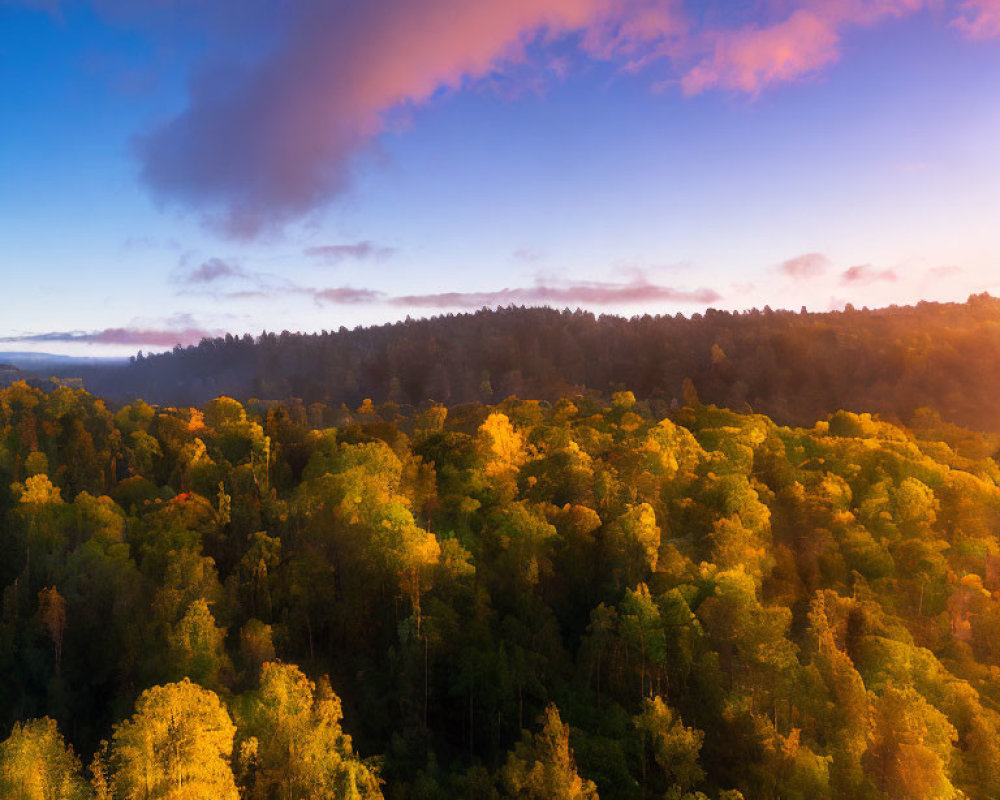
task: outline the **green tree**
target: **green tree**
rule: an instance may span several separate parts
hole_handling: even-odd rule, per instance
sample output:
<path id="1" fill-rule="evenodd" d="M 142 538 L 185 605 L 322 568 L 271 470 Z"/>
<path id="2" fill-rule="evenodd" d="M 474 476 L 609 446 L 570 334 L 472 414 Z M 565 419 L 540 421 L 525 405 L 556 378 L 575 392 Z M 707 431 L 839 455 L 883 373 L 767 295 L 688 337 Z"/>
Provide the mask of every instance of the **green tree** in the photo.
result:
<path id="1" fill-rule="evenodd" d="M 199 598 L 191 603 L 184 615 L 173 627 L 169 635 L 168 656 L 177 677 L 187 677 L 204 686 L 217 688 L 223 675 L 232 671 L 224 648 L 225 630 L 217 625 L 205 599 Z"/>
<path id="2" fill-rule="evenodd" d="M 666 642 L 659 608 L 653 599 L 646 584 L 641 583 L 633 590 L 628 590 L 620 608 L 620 634 L 627 647 L 635 656 L 634 660 L 639 666 L 639 679 L 640 697 L 644 698 L 660 691 L 665 677 L 664 670 L 666 659 Z"/>
<path id="3" fill-rule="evenodd" d="M 704 779 L 705 774 L 698 761 L 704 735 L 703 731 L 684 726 L 680 716 L 658 695 L 644 701 L 641 713 L 633 718 L 633 724 L 640 738 L 640 755 L 643 784 L 655 788 L 658 793 L 663 795 L 672 790 L 683 793 L 692 789 Z"/>
<path id="4" fill-rule="evenodd" d="M 661 535 L 660 529 L 657 525 L 655 512 L 650 504 L 642 503 L 630 509 L 607 526 L 603 538 L 606 546 L 609 550 L 608 556 L 621 576 L 623 585 L 629 588 L 648 578 L 649 572 L 656 571 Z"/>

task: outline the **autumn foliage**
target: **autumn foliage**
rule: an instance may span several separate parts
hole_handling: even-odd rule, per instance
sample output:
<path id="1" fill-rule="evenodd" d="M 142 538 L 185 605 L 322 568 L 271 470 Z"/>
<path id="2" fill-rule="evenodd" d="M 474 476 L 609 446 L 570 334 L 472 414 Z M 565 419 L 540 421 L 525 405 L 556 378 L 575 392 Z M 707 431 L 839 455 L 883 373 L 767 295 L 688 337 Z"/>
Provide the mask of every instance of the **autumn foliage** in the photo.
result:
<path id="1" fill-rule="evenodd" d="M 915 800 L 1000 797 L 1000 468 L 996 438 L 943 422 L 936 412 L 917 409 L 908 428 L 865 413 L 837 411 L 802 428 L 689 400 L 671 411 L 621 388 L 606 401 L 580 393 L 555 400 L 405 407 L 368 401 L 353 407 L 216 399 L 199 408 L 150 406 L 140 400 L 114 409 L 82 390 L 63 387 L 47 394 L 20 382 L 0 392 L 0 665 L 1 797 L 19 800 L 270 800 L 475 798 Z"/>

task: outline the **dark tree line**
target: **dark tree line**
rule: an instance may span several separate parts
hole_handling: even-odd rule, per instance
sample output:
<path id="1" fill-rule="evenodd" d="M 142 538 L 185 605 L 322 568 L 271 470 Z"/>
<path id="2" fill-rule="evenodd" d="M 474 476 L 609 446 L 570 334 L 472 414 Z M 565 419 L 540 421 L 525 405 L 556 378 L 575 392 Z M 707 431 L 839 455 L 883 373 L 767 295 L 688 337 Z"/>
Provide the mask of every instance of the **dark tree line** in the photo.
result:
<path id="1" fill-rule="evenodd" d="M 511 308 L 314 334 L 273 333 L 203 340 L 199 345 L 142 357 L 123 368 L 75 368 L 92 392 L 121 402 L 139 397 L 162 404 L 200 404 L 223 394 L 241 399 L 284 400 L 295 396 L 307 404 L 356 407 L 364 398 L 415 406 L 429 399 L 447 405 L 468 402 L 498 402 L 510 395 L 552 400 L 566 394 L 591 391 L 605 397 L 624 387 L 663 412 L 684 403 L 686 379 L 703 402 L 764 413 L 784 424 L 806 425 L 839 409 L 877 412 L 887 419 L 908 423 L 917 407 L 935 408 L 946 420 L 978 430 L 1000 431 L 1000 410 L 993 400 L 1000 392 L 1000 302 L 982 294 L 963 304 L 922 303 L 917 306 L 811 314 L 767 310 L 735 313 L 710 310 L 692 317 L 648 316 L 625 318 L 539 308 Z"/>

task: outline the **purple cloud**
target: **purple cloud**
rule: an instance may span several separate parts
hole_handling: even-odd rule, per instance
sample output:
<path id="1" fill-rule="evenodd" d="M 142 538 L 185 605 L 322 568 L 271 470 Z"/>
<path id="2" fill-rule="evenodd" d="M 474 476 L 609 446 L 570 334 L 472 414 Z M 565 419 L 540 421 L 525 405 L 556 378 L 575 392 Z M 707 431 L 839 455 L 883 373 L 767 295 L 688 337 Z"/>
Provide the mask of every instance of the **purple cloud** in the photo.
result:
<path id="1" fill-rule="evenodd" d="M 192 284 L 208 284 L 224 278 L 248 278 L 248 274 L 239 266 L 218 258 L 212 258 L 204 262 L 200 266 L 180 278 L 184 282 Z"/>
<path id="2" fill-rule="evenodd" d="M 313 300 L 319 304 L 336 304 L 351 305 L 373 303 L 385 300 L 385 294 L 377 290 L 366 288 L 356 288 L 348 286 L 320 288 L 299 286 L 289 282 L 278 285 L 262 283 L 255 288 L 222 292 L 208 292 L 209 295 L 221 300 L 233 301 L 231 300 L 264 299 L 285 296 L 302 297 Z"/>
<path id="3" fill-rule="evenodd" d="M 357 289 L 350 287 L 338 287 L 323 289 L 304 289 L 298 290 L 312 297 L 318 302 L 336 304 L 361 304 L 377 302 L 384 298 L 384 293 L 370 289 Z"/>
<path id="4" fill-rule="evenodd" d="M 310 257 L 320 259 L 334 264 L 346 260 L 360 260 L 373 259 L 381 261 L 390 257 L 396 252 L 395 248 L 378 245 L 370 241 L 365 240 L 350 244 L 344 244 L 309 247 L 304 250 L 303 254 Z"/>
<path id="5" fill-rule="evenodd" d="M 970 39 L 977 40 L 986 40 L 1000 37 L 1000 0 L 966 0 L 958 5 L 959 15 L 953 20 L 952 25 Z"/>

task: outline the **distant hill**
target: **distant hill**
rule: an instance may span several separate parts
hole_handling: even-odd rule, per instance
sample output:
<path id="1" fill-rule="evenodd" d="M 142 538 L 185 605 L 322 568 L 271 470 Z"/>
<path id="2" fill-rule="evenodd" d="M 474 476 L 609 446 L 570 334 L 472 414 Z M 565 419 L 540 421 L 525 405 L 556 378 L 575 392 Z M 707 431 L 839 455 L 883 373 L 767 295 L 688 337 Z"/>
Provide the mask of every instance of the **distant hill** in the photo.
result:
<path id="1" fill-rule="evenodd" d="M 0 387 L 4 387 L 9 386 L 12 382 L 23 379 L 26 375 L 20 369 L 12 364 L 0 360 Z"/>
<path id="2" fill-rule="evenodd" d="M 12 366 L 27 370 L 33 370 L 45 366 L 71 367 L 84 365 L 93 366 L 108 366 L 121 365 L 127 362 L 127 359 L 119 358 L 75 356 L 48 353 L 9 351 L 0 351 L 0 365 Z"/>
<path id="3" fill-rule="evenodd" d="M 431 400 L 451 404 L 472 401 L 495 402 L 510 395 L 545 400 L 575 392 L 604 394 L 630 388 L 639 398 L 667 407 L 683 402 L 694 390 L 702 402 L 765 413 L 785 424 L 808 424 L 839 409 L 878 412 L 888 419 L 908 422 L 918 407 L 934 408 L 946 420 L 979 430 L 1000 431 L 1000 300 L 977 294 L 964 303 L 921 303 L 915 306 L 823 313 L 758 310 L 734 313 L 712 310 L 696 315 L 623 317 L 537 308 L 509 308 L 312 334 L 287 333 L 205 339 L 199 345 L 134 360 L 124 367 L 73 366 L 90 390 L 118 401 L 138 396 L 158 404 L 197 404 L 224 393 L 239 399 L 288 399 L 356 406 L 365 398 L 411 405 Z"/>

